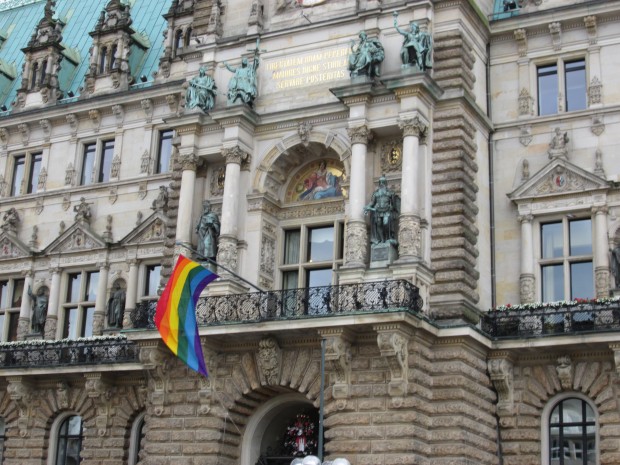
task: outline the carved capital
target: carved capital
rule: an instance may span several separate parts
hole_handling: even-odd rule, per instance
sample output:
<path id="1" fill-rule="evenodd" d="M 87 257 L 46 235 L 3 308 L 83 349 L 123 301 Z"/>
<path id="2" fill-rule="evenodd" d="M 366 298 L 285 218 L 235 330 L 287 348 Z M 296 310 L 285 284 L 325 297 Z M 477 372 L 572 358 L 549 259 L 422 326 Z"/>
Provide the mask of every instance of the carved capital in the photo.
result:
<path id="1" fill-rule="evenodd" d="M 240 147 L 238 146 L 228 148 L 222 148 L 222 154 L 225 159 L 227 164 L 231 163 L 240 165 L 248 159 L 249 154 Z"/>
<path id="2" fill-rule="evenodd" d="M 533 220 L 534 216 L 530 214 L 526 214 L 524 215 L 519 215 L 518 217 L 518 221 L 521 223 L 531 223 Z"/>
<path id="3" fill-rule="evenodd" d="M 420 138 L 425 137 L 428 129 L 428 126 L 417 116 L 411 118 L 404 118 L 398 122 L 399 127 L 403 132 L 403 137 L 414 136 Z"/>
<path id="4" fill-rule="evenodd" d="M 513 364 L 506 353 L 498 353 L 491 356 L 487 364 L 490 378 L 498 394 L 497 412 L 499 416 L 512 416 L 514 407 L 513 382 Z"/>
<path id="5" fill-rule="evenodd" d="M 369 128 L 365 125 L 361 126 L 349 128 L 348 127 L 347 132 L 352 144 L 362 144 L 366 145 L 373 139 L 372 133 Z"/>
<path id="6" fill-rule="evenodd" d="M 179 157 L 179 161 L 182 167 L 183 171 L 189 170 L 190 171 L 196 171 L 199 161 L 198 157 L 193 154 L 187 154 Z"/>

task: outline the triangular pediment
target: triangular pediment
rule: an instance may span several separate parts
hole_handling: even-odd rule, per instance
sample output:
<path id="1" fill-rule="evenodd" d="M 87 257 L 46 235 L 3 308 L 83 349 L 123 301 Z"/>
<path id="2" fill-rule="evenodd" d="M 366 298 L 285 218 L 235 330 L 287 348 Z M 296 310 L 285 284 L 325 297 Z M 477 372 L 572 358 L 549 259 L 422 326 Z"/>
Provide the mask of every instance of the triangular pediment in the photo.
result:
<path id="1" fill-rule="evenodd" d="M 160 212 L 155 212 L 147 218 L 125 237 L 121 242 L 122 245 L 136 245 L 161 242 L 165 239 L 167 217 Z"/>
<path id="2" fill-rule="evenodd" d="M 103 239 L 96 234 L 85 224 L 79 222 L 74 224 L 61 234 L 58 238 L 48 245 L 44 251 L 45 254 L 60 253 L 70 253 L 104 248 L 108 246 Z"/>
<path id="3" fill-rule="evenodd" d="M 528 180 L 508 195 L 512 201 L 529 200 L 537 198 L 555 196 L 566 196 L 578 193 L 597 191 L 608 189 L 610 187 L 608 182 L 604 179 L 579 167 L 564 159 L 554 159 L 546 165 Z"/>
<path id="4" fill-rule="evenodd" d="M 18 238 L 11 234 L 4 232 L 0 233 L 0 260 L 12 259 L 25 257 L 30 256 L 31 252 L 26 245 L 21 242 Z"/>

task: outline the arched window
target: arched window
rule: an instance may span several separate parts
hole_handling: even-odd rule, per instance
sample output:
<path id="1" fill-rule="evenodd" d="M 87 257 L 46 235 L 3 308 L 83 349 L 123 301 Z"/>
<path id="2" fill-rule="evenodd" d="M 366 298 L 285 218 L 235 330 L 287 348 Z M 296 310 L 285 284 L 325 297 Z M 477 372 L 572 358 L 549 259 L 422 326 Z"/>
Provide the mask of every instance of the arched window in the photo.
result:
<path id="1" fill-rule="evenodd" d="M 99 72 L 103 74 L 106 70 L 107 64 L 107 55 L 108 51 L 107 47 L 103 47 L 100 49 L 99 64 Z"/>
<path id="2" fill-rule="evenodd" d="M 56 443 L 55 465 L 78 465 L 80 462 L 80 454 L 83 436 L 82 421 L 81 416 L 73 415 L 64 419 L 60 425 Z"/>
<path id="3" fill-rule="evenodd" d="M 190 45 L 191 36 L 192 32 L 192 28 L 190 27 L 188 27 L 185 34 L 184 41 L 184 46 L 186 47 Z"/>
<path id="4" fill-rule="evenodd" d="M 130 437 L 129 458 L 128 465 L 136 465 L 139 461 L 139 455 L 142 449 L 143 444 L 143 440 L 145 436 L 145 411 L 137 416 L 132 425 L 131 430 Z"/>
<path id="5" fill-rule="evenodd" d="M 553 406 L 549 415 L 548 432 L 548 465 L 593 465 L 597 463 L 597 447 L 596 438 L 597 434 L 596 415 L 591 405 L 583 399 L 575 397 L 569 397 L 561 400 Z"/>
<path id="6" fill-rule="evenodd" d="M 119 45 L 115 44 L 112 47 L 110 57 L 110 67 L 109 65 L 110 70 L 113 70 L 115 66 L 116 56 L 118 50 L 118 46 Z"/>
<path id="7" fill-rule="evenodd" d="M 42 85 L 45 83 L 47 64 L 48 64 L 47 60 L 44 60 L 42 63 L 40 81 L 40 85 Z"/>
<path id="8" fill-rule="evenodd" d="M 174 46 L 175 50 L 181 48 L 183 45 L 183 33 L 182 29 L 178 29 L 175 34 Z"/>
<path id="9" fill-rule="evenodd" d="M 37 84 L 37 77 L 39 69 L 39 65 L 37 61 L 32 64 L 31 81 L 31 89 L 32 89 L 36 88 Z"/>

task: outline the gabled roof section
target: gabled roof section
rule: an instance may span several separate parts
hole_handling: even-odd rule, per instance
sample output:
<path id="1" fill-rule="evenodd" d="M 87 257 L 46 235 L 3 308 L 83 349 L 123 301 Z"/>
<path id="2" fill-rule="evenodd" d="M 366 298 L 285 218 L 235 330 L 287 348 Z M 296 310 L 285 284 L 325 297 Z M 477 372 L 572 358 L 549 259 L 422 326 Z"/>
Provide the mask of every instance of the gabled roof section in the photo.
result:
<path id="1" fill-rule="evenodd" d="M 54 17 L 59 19 L 64 25 L 62 32 L 62 44 L 67 51 L 66 57 L 77 64 L 76 68 L 61 77 L 60 88 L 66 97 L 70 92 L 76 96 L 80 94 L 79 90 L 84 84 L 84 77 L 88 70 L 89 62 L 89 49 L 92 44 L 92 39 L 89 34 L 95 27 L 100 14 L 110 0 L 57 0 Z M 13 7 L 3 9 L 0 2 L 0 30 L 6 39 L 0 48 L 0 60 L 7 64 L 14 64 L 18 75 L 10 82 L 5 84 L 6 89 L 0 89 L 0 107 L 4 105 L 9 109 L 21 84 L 21 71 L 25 56 L 21 50 L 26 46 L 38 23 L 44 15 L 45 1 L 21 0 L 8 3 Z M 168 27 L 163 15 L 169 10 L 172 0 L 125 0 L 131 7 L 132 26 L 140 43 L 149 46 L 132 71 L 138 86 L 149 86 L 153 79 L 152 72 L 157 69 L 160 56 L 163 50 L 162 32 Z M 139 76 L 146 76 L 147 82 L 140 81 Z"/>
<path id="2" fill-rule="evenodd" d="M 138 245 L 161 242 L 165 239 L 167 218 L 162 212 L 155 212 L 128 234 L 125 238 L 121 240 L 121 245 Z"/>
<path id="3" fill-rule="evenodd" d="M 105 248 L 108 246 L 103 239 L 96 234 L 84 223 L 78 222 L 69 227 L 63 234 L 46 247 L 43 253 L 47 254 L 72 253 Z"/>
<path id="4" fill-rule="evenodd" d="M 18 238 L 11 234 L 4 232 L 0 233 L 0 260 L 20 258 L 31 256 L 31 252 L 27 246 L 21 242 Z"/>
<path id="5" fill-rule="evenodd" d="M 575 165 L 564 159 L 556 158 L 546 165 L 527 181 L 512 192 L 508 194 L 509 198 L 517 203 L 523 200 L 531 200 L 537 198 L 541 198 L 562 196 L 592 191 L 604 190 L 610 187 L 609 183 L 604 179 L 585 170 Z"/>

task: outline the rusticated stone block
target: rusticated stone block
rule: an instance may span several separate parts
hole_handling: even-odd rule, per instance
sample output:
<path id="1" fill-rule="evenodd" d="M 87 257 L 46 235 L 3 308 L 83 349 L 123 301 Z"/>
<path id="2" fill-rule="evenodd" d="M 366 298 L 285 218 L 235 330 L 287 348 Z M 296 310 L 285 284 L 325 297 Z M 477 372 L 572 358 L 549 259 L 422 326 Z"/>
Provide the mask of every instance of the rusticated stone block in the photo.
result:
<path id="1" fill-rule="evenodd" d="M 337 453 L 341 453 L 345 454 L 350 453 L 367 453 L 371 452 L 371 441 L 347 440 L 339 440 L 335 441 L 331 444 L 333 448 L 333 452 L 337 455 Z"/>
<path id="2" fill-rule="evenodd" d="M 381 411 L 386 409 L 386 398 L 367 398 L 358 400 L 358 408 L 360 411 L 369 410 L 377 410 Z"/>
<path id="3" fill-rule="evenodd" d="M 341 425 L 367 425 L 371 424 L 371 414 L 367 413 L 344 413 L 346 414 L 334 415 L 329 417 L 325 419 L 325 427 L 329 427 Z"/>

